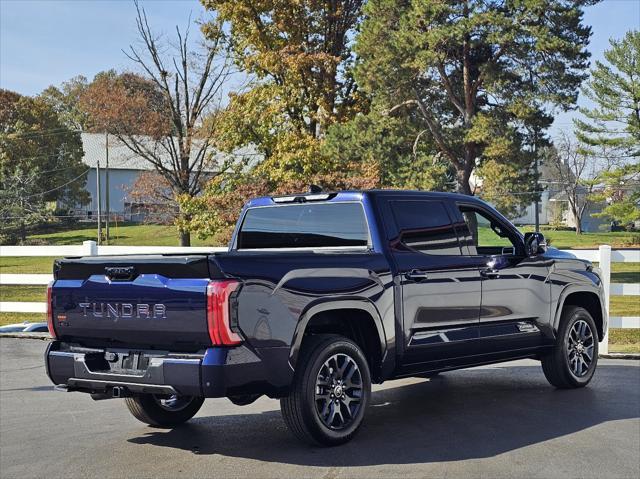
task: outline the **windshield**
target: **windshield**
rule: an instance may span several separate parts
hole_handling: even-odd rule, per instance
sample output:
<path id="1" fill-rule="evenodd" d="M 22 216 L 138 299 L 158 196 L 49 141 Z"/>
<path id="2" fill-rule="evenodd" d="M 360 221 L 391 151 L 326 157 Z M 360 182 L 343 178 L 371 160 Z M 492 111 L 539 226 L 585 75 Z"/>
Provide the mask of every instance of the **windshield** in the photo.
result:
<path id="1" fill-rule="evenodd" d="M 288 248 L 315 247 L 339 247 L 368 246 L 369 235 L 365 216 L 361 203 L 346 203 L 294 204 L 252 208 L 247 211 L 238 235 L 237 249 Z"/>

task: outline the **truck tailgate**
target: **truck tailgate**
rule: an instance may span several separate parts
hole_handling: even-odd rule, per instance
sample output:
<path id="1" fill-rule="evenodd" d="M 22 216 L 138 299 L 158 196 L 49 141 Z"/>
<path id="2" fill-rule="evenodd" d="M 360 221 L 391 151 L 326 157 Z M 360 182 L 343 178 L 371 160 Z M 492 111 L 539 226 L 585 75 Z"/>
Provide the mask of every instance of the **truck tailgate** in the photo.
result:
<path id="1" fill-rule="evenodd" d="M 208 256 L 149 256 L 136 257 L 104 257 L 58 260 L 55 265 L 55 280 L 52 291 L 53 324 L 59 339 L 88 345 L 140 347 L 184 351 L 195 351 L 210 344 L 207 322 L 207 287 L 210 277 Z M 214 277 L 220 273 L 216 269 Z"/>

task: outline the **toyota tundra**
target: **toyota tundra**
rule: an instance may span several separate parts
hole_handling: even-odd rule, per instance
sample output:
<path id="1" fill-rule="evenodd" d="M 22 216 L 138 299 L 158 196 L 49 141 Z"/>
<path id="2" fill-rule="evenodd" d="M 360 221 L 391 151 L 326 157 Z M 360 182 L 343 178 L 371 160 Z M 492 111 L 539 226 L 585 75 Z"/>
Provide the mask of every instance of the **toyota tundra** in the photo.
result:
<path id="1" fill-rule="evenodd" d="M 359 429 L 371 398 L 371 384 L 404 377 L 427 377 L 450 370 L 524 358 L 539 359 L 546 379 L 556 388 L 578 388 L 587 385 L 595 373 L 599 346 L 608 326 L 599 271 L 588 262 L 546 246 L 541 233 L 522 233 L 492 207 L 476 198 L 457 194 L 381 190 L 307 193 L 253 199 L 244 206 L 226 253 L 78 257 L 54 261 L 54 280 L 48 290 L 48 327 L 53 338 L 46 351 L 46 370 L 58 390 L 88 393 L 95 399 L 122 398 L 134 417 L 152 426 L 172 428 L 194 417 L 206 398 L 228 397 L 236 405 L 247 405 L 262 395 L 279 399 L 284 420 L 292 432 L 303 441 L 332 446 L 349 441 Z"/>

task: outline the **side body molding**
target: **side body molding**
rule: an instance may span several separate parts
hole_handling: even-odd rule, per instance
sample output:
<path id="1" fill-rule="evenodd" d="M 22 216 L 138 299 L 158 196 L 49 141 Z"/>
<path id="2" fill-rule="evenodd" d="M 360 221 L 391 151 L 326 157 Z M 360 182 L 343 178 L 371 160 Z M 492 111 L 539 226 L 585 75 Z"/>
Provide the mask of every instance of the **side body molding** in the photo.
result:
<path id="1" fill-rule="evenodd" d="M 378 275 L 371 271 L 361 268 L 331 268 L 323 267 L 317 268 L 296 269 L 286 273 L 274 288 L 271 294 L 272 296 L 287 283 L 295 279 L 311 277 L 320 278 L 357 278 L 368 279 L 375 283 L 383 289 L 384 285 Z"/>

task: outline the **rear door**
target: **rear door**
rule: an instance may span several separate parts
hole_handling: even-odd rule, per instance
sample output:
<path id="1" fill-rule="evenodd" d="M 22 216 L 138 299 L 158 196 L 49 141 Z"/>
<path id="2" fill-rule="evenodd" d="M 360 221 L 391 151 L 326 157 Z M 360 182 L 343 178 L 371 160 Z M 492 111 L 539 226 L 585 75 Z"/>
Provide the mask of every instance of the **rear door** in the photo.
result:
<path id="1" fill-rule="evenodd" d="M 477 259 L 463 255 L 453 223 L 450 207 L 443 201 L 400 197 L 385 198 L 384 210 L 387 221 L 391 254 L 396 265 L 402 294 L 402 319 L 404 339 L 404 363 L 418 363 L 463 356 L 471 352 L 470 343 L 478 337 L 478 325 L 481 296 L 480 278 Z"/>

